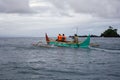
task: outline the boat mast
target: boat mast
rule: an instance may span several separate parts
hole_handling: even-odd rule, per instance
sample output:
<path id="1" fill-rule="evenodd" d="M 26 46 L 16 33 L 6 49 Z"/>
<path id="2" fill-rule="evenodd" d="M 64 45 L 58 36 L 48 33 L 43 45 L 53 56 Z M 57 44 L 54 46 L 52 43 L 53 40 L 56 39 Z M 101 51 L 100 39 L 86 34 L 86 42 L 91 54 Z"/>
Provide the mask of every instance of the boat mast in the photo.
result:
<path id="1" fill-rule="evenodd" d="M 78 34 L 78 27 L 76 27 L 76 34 Z"/>

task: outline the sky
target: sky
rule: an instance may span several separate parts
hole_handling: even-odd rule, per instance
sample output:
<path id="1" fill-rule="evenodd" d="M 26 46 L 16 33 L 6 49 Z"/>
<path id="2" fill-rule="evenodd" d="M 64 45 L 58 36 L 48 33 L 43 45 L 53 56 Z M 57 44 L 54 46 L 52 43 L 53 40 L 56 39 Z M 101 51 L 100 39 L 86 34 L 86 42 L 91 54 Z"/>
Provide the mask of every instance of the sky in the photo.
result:
<path id="1" fill-rule="evenodd" d="M 45 33 L 48 33 L 49 36 L 56 36 L 60 33 L 63 34 L 63 33 L 67 35 L 65 36 L 73 35 L 75 34 L 77 30 L 75 29 L 78 29 L 78 35 L 86 35 L 90 34 L 99 35 L 107 29 L 108 29 L 109 26 L 113 26 L 113 28 L 118 29 L 118 33 L 120 34 L 120 4 L 119 6 L 120 0 L 0 0 L 0 37 L 43 37 Z"/>

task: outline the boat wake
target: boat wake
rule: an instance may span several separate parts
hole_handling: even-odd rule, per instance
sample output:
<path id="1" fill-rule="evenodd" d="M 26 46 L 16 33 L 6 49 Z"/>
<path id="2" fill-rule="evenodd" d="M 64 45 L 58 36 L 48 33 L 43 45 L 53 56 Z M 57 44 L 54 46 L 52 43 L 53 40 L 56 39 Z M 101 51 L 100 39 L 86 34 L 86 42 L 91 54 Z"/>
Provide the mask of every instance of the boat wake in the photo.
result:
<path id="1" fill-rule="evenodd" d="M 51 48 L 52 47 L 53 48 L 57 46 L 52 45 L 44 44 L 46 43 L 42 43 L 40 44 L 32 44 L 33 46 L 38 47 L 42 47 Z"/>
<path id="2" fill-rule="evenodd" d="M 93 50 L 97 50 L 106 52 L 119 53 L 120 53 L 120 50 L 110 49 L 105 49 L 92 47 L 88 47 Z"/>

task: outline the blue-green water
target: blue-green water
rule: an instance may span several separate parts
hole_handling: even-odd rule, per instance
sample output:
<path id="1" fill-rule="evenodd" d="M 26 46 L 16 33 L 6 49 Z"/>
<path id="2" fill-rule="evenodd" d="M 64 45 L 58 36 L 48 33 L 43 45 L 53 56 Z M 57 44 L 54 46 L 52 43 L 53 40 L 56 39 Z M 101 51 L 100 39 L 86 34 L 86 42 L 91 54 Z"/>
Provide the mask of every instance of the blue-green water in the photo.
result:
<path id="1" fill-rule="evenodd" d="M 0 80 L 120 80 L 120 38 L 91 38 L 91 42 L 93 42 L 99 44 L 99 46 L 95 48 L 93 47 L 86 49 L 78 48 L 80 49 L 71 48 L 67 48 L 53 47 L 49 48 L 41 47 L 36 47 L 32 46 L 32 43 L 41 40 L 45 43 L 44 38 L 0 38 Z"/>

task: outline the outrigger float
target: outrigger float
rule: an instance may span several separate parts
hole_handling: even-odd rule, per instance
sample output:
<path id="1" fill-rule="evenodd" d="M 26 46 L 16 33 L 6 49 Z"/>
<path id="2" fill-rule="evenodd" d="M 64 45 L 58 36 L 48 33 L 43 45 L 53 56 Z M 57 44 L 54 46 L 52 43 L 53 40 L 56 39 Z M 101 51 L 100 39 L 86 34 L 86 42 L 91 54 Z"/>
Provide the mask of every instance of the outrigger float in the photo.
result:
<path id="1" fill-rule="evenodd" d="M 46 32 L 45 36 L 47 44 L 47 45 L 51 45 L 59 47 L 65 47 L 78 48 L 88 48 L 90 44 L 90 35 L 88 36 L 87 37 L 84 41 L 81 42 L 81 41 L 77 43 L 74 43 L 73 41 L 59 42 L 55 40 L 52 39 L 52 41 L 48 36 Z"/>

